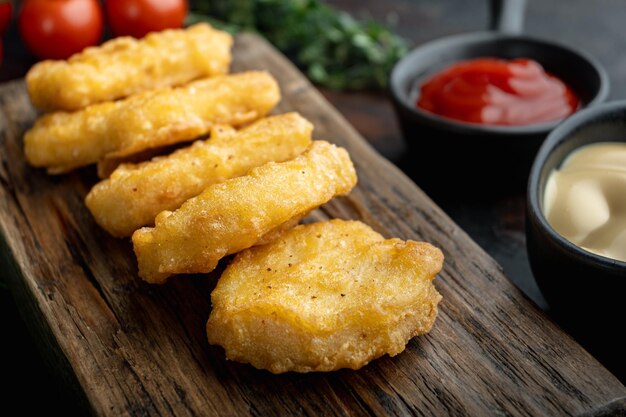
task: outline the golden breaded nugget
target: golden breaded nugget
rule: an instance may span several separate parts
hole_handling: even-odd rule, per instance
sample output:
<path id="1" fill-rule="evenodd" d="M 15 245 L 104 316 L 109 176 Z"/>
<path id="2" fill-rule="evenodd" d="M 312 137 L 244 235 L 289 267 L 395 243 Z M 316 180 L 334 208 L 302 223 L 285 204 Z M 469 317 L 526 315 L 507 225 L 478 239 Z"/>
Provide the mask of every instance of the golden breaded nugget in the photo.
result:
<path id="1" fill-rule="evenodd" d="M 119 37 L 106 42 L 98 47 L 90 47 L 64 61 L 43 61 L 33 66 L 26 76 L 28 91 L 34 106 L 45 111 L 58 110 L 74 111 L 92 104 L 122 98 L 140 92 L 163 87 L 180 85 L 197 78 L 223 74 L 227 73 L 231 60 L 232 37 L 228 33 L 213 29 L 207 24 L 197 24 L 186 29 L 168 30 L 157 33 L 152 33 L 139 40 L 129 37 Z"/>
<path id="2" fill-rule="evenodd" d="M 107 137 L 109 121 L 114 113 L 123 105 L 123 101 L 95 104 L 75 113 L 59 112 L 44 115 L 36 120 L 34 124 L 24 135 L 24 151 L 26 159 L 31 165 L 38 167 L 46 167 L 49 174 L 58 174 L 70 171 L 76 168 L 94 163 L 116 147 L 115 143 Z"/>
<path id="3" fill-rule="evenodd" d="M 211 296 L 213 308 L 206 327 L 209 343 L 223 346 L 228 359 L 251 364 L 255 367 L 277 373 L 288 372 L 332 371 L 342 368 L 358 369 L 374 359 L 386 354 L 393 356 L 403 351 L 411 337 L 429 332 L 434 322 L 441 297 L 431 282 L 442 267 L 443 257 L 442 251 L 427 243 L 392 239 L 386 240 L 368 226 L 358 221 L 331 220 L 324 222 L 298 226 L 271 243 L 244 250 L 238 254 L 224 272 Z"/>
<path id="4" fill-rule="evenodd" d="M 238 132 L 231 128 L 213 128 L 210 140 L 197 142 L 166 157 L 161 157 L 136 165 L 126 163 L 113 172 L 111 178 L 96 184 L 87 196 L 85 202 L 98 224 L 114 236 L 129 236 L 140 227 L 152 224 L 156 215 L 164 210 L 174 210 L 187 200 L 199 194 L 210 185 L 246 174 L 251 169 L 271 161 L 280 162 L 291 159 L 305 151 L 310 144 L 313 125 L 296 113 L 289 113 L 260 120 Z"/>
<path id="5" fill-rule="evenodd" d="M 249 123 L 266 115 L 280 101 L 280 91 L 277 83 L 271 75 L 260 70 L 199 80 L 174 89 L 169 88 L 141 93 L 120 101 L 96 104 L 73 113 L 59 112 L 45 115 L 37 120 L 34 125 L 24 136 L 25 155 L 29 163 L 38 167 L 47 167 L 50 174 L 66 172 L 76 168 L 94 163 L 106 156 L 117 157 L 129 155 L 148 149 L 190 140 L 207 133 L 216 124 L 239 126 Z"/>
<path id="6" fill-rule="evenodd" d="M 155 228 L 143 228 L 134 232 L 132 239 L 138 261 L 140 278 L 152 283 L 163 283 L 171 274 L 210 272 L 223 257 L 254 245 L 260 239 L 290 220 L 302 217 L 311 210 L 339 195 L 348 193 L 356 183 L 356 174 L 348 153 L 343 149 L 322 141 L 314 141 L 306 152 L 290 161 L 279 163 L 272 162 L 251 170 L 249 174 L 212 185 L 199 195 L 187 201 L 175 212 L 164 211 L 155 218 Z"/>

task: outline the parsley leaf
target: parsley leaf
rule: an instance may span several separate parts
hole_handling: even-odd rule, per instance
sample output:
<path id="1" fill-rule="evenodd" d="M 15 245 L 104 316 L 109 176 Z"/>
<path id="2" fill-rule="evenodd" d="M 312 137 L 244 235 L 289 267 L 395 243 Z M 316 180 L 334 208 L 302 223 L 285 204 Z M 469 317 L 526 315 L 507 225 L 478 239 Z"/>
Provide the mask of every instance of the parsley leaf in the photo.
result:
<path id="1" fill-rule="evenodd" d="M 198 0 L 191 4 L 192 11 L 188 18 L 188 23 L 207 21 L 215 26 L 233 33 L 243 30 L 256 32 L 264 36 L 298 65 L 312 81 L 320 85 L 339 90 L 383 89 L 387 85 L 389 73 L 396 62 L 407 53 L 406 41 L 385 27 L 373 21 L 358 21 L 347 13 L 337 10 L 325 4 L 320 0 Z"/>

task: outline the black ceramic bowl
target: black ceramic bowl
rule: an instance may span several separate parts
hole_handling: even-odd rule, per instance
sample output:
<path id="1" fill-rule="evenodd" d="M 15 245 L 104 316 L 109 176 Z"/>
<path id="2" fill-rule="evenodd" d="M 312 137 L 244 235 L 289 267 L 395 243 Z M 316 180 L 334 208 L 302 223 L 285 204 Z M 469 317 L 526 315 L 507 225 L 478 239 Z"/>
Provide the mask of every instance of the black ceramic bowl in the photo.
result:
<path id="1" fill-rule="evenodd" d="M 553 43 L 525 36 L 504 34 L 496 32 L 478 32 L 443 38 L 418 47 L 397 63 L 392 72 L 390 83 L 391 96 L 407 147 L 409 161 L 403 164 L 408 172 L 423 189 L 435 196 L 497 194 L 525 190 L 530 167 L 538 149 L 547 135 L 559 122 L 555 122 L 522 126 L 493 126 L 465 123 L 438 116 L 420 109 L 415 105 L 419 92 L 419 86 L 433 74 L 455 62 L 480 57 L 494 57 L 508 59 L 524 57 L 536 60 L 548 71 L 567 83 L 581 100 L 584 108 L 605 100 L 609 87 L 607 74 L 594 59 L 582 52 Z"/>
<path id="2" fill-rule="evenodd" d="M 626 101 L 605 104 L 581 111 L 569 118 L 551 132 L 539 151 L 532 167 L 529 180 L 526 218 L 528 255 L 533 273 L 554 318 L 623 380 L 626 376 L 626 363 L 622 339 L 626 314 L 626 262 L 611 259 L 583 250 L 558 234 L 547 221 L 543 213 L 543 197 L 547 180 L 551 171 L 560 166 L 564 159 L 575 149 L 588 144 L 607 141 L 626 142 Z"/>

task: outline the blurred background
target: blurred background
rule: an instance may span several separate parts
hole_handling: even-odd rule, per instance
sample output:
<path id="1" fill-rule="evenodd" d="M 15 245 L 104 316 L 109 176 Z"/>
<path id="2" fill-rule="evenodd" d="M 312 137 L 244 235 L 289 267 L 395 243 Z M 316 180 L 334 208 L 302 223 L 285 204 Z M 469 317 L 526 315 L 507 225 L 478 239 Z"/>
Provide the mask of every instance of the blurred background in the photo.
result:
<path id="1" fill-rule="evenodd" d="M 442 36 L 486 29 L 487 23 L 487 2 L 459 0 L 327 0 L 130 0 L 26 0 L 0 3 L 0 29 L 2 36 L 0 82 L 19 80 L 36 61 L 43 58 L 65 58 L 85 47 L 119 35 L 143 36 L 147 32 L 206 20 L 230 31 L 253 30 L 264 35 L 300 67 L 322 92 L 380 153 L 402 168 L 411 163 L 389 102 L 386 89 L 387 76 L 393 64 L 411 48 Z M 607 69 L 611 82 L 610 99 L 626 99 L 626 3 L 622 0 L 528 0 L 524 32 L 528 34 L 583 49 L 593 55 Z M 45 409 L 47 413 L 59 412 L 67 415 L 76 412 L 66 386 L 50 370 L 32 339 L 2 278 L 6 271 L 0 271 L 0 314 L 7 328 L 2 339 L 2 382 L 8 386 L 1 396 L 4 400 L 4 410 L 19 409 L 26 415 Z M 547 308 L 535 284 L 527 262 L 524 233 L 524 212 L 525 196 L 520 192 L 490 200 L 455 202 L 442 200 L 436 202 L 490 254 L 500 263 L 509 277 L 542 308 Z"/>

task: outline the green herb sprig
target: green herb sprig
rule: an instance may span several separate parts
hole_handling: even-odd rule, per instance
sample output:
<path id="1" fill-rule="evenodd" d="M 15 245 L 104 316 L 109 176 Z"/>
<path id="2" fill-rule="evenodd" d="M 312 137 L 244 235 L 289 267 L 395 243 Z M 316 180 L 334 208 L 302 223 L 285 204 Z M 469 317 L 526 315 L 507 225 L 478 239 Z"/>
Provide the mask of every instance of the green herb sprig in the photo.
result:
<path id="1" fill-rule="evenodd" d="M 407 45 L 405 41 L 385 27 L 373 21 L 358 21 L 347 13 L 335 9 L 325 4 L 320 0 L 199 0 L 191 4 L 192 12 L 189 16 L 188 23 L 207 21 L 232 33 L 242 30 L 252 31 L 260 33 L 295 62 L 304 71 L 311 80 L 320 85 L 339 90 L 381 89 L 386 87 L 389 73 L 394 65 L 407 51 Z"/>

